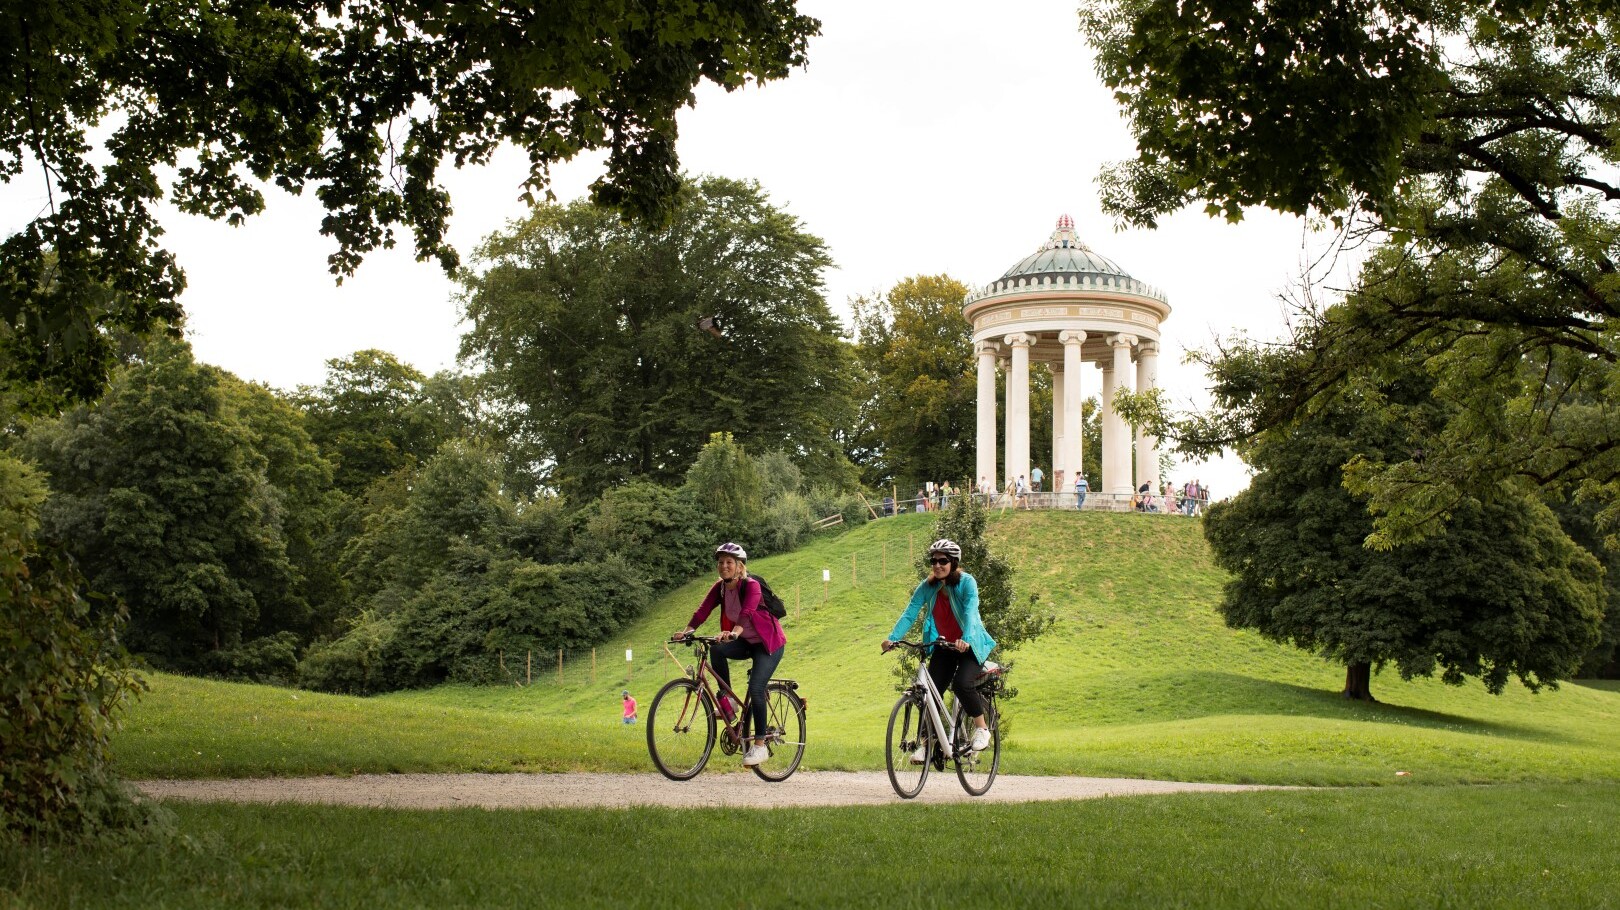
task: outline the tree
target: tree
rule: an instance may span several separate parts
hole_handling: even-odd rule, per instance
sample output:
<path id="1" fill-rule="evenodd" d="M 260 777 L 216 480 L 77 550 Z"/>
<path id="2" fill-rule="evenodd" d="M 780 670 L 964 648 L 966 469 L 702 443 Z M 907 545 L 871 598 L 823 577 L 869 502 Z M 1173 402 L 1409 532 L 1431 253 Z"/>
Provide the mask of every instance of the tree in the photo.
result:
<path id="1" fill-rule="evenodd" d="M 132 650 L 169 667 L 199 669 L 206 654 L 233 647 L 258 635 L 306 626 L 310 608 L 298 592 L 298 575 L 287 554 L 282 501 L 266 476 L 267 459 L 254 448 L 254 434 L 236 412 L 215 370 L 198 366 L 184 344 L 159 339 L 146 350 L 139 363 L 119 373 L 105 398 L 94 408 L 79 406 L 58 420 L 36 422 L 18 449 L 48 473 L 53 494 L 41 512 L 46 533 L 66 540 L 87 572 L 92 589 L 128 603 L 132 615 L 126 640 Z"/>
<path id="2" fill-rule="evenodd" d="M 1364 383 L 1332 406 L 1260 435 L 1243 453 L 1258 471 L 1247 490 L 1209 508 L 1204 529 L 1218 565 L 1230 573 L 1219 609 L 1230 627 L 1255 629 L 1267 638 L 1299 647 L 1346 666 L 1345 697 L 1372 701 L 1370 673 L 1392 662 L 1404 679 L 1440 673 L 1444 682 L 1458 684 L 1476 675 L 1494 695 L 1514 676 L 1532 690 L 1572 677 L 1599 636 L 1601 570 L 1596 560 L 1569 539 L 1545 504 L 1518 488 L 1481 486 L 1457 507 L 1443 531 L 1388 551 L 1362 545 L 1373 524 L 1364 499 L 1344 488 L 1342 466 L 1356 458 L 1377 458 L 1412 445 L 1408 427 L 1444 421 L 1420 372 L 1376 384 Z"/>
<path id="3" fill-rule="evenodd" d="M 476 270 L 463 275 L 465 313 L 472 326 L 463 339 L 462 356 L 481 365 L 502 410 L 505 433 L 536 453 L 547 483 L 575 501 L 588 500 L 609 487 L 639 477 L 667 485 L 678 483 L 711 433 L 725 431 L 757 450 L 784 447 L 813 479 L 838 474 L 842 454 L 837 438 L 850 422 L 846 345 L 822 295 L 822 272 L 829 263 L 823 243 L 770 203 L 758 184 L 706 177 L 682 185 L 671 222 L 658 230 L 627 224 L 613 212 L 584 203 L 538 206 L 527 221 L 489 237 L 479 250 Z M 718 324 L 719 337 L 698 328 L 703 318 Z"/>
<path id="4" fill-rule="evenodd" d="M 711 532 L 718 540 L 746 541 L 754 535 L 764 512 L 764 481 L 753 459 L 729 433 L 715 433 L 687 473 L 682 492 L 704 516 Z"/>
<path id="5" fill-rule="evenodd" d="M 877 487 L 903 482 L 909 488 L 922 481 L 960 481 L 973 476 L 975 461 L 976 368 L 972 348 L 972 328 L 961 312 L 969 288 L 946 275 L 907 277 L 878 299 L 852 299 L 859 357 L 865 372 L 863 423 L 872 441 L 863 480 Z"/>
<path id="6" fill-rule="evenodd" d="M 1429 370 L 1451 378 L 1436 394 L 1463 393 L 1463 405 L 1393 461 L 1366 460 L 1347 477 L 1377 513 L 1375 542 L 1385 546 L 1438 532 L 1472 487 L 1514 477 L 1556 497 L 1570 492 L 1606 503 L 1600 521 L 1612 528 L 1620 518 L 1620 425 L 1605 415 L 1620 395 L 1620 282 L 1615 282 L 1620 186 L 1613 178 L 1620 124 L 1620 47 L 1614 6 L 1584 0 L 1343 4 L 1314 0 L 1289 5 L 1165 0 L 1094 0 L 1082 12 L 1083 27 L 1098 50 L 1098 69 L 1129 115 L 1139 154 L 1103 174 L 1105 207 L 1123 221 L 1145 225 L 1195 199 L 1233 220 L 1249 205 L 1330 218 L 1350 231 L 1386 241 L 1344 310 L 1307 310 L 1287 344 L 1296 357 L 1273 361 L 1274 375 L 1254 386 L 1275 399 L 1253 399 L 1188 433 L 1195 449 L 1207 450 L 1285 424 L 1412 349 L 1430 352 Z M 1218 380 L 1236 389 L 1255 360 L 1241 349 Z"/>
<path id="7" fill-rule="evenodd" d="M 471 421 L 466 404 L 458 401 L 455 377 L 437 376 L 431 379 L 386 352 L 370 349 L 327 362 L 327 377 L 319 387 L 301 387 L 294 399 L 304 412 L 307 432 L 334 466 L 335 487 L 349 495 L 357 495 L 376 479 L 399 470 L 409 462 L 424 462 L 447 440 L 463 434 Z"/>
<path id="8" fill-rule="evenodd" d="M 114 361 L 116 335 L 180 326 L 184 276 L 173 256 L 159 247 L 152 206 L 166 191 L 182 211 L 237 223 L 263 209 L 260 180 L 297 193 L 313 186 L 327 212 L 322 231 L 337 243 L 329 265 L 339 277 L 352 273 L 366 251 L 393 244 L 396 226 L 410 230 L 418 256 L 454 269 L 457 259 L 444 237 L 452 201 L 437 176 L 442 163 L 484 163 L 501 143 L 512 142 L 529 154 L 528 194 L 546 192 L 549 167 L 587 150 L 607 149 L 606 172 L 592 188 L 596 201 L 657 220 L 677 194 L 676 116 L 703 78 L 727 88 L 779 79 L 801 64 L 819 22 L 797 14 L 791 0 L 728 0 L 698 4 L 645 0 L 562 8 L 501 0 L 454 3 L 339 0 L 199 5 L 181 0 L 12 4 L 0 19 L 0 49 L 9 63 L 0 77 L 0 180 L 35 172 L 50 196 L 47 209 L 0 245 L 0 385 L 46 378 L 67 396 L 85 401 L 100 393 Z"/>

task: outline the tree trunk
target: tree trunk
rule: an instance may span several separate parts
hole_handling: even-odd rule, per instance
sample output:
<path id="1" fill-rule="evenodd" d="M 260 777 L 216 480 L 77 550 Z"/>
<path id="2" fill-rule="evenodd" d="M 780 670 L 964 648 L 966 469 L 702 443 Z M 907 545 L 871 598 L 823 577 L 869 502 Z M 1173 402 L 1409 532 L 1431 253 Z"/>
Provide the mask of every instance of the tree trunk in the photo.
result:
<path id="1" fill-rule="evenodd" d="M 1374 702 L 1378 701 L 1370 693 L 1370 681 L 1371 667 L 1369 662 L 1347 664 L 1347 670 L 1343 697 L 1347 699 Z"/>

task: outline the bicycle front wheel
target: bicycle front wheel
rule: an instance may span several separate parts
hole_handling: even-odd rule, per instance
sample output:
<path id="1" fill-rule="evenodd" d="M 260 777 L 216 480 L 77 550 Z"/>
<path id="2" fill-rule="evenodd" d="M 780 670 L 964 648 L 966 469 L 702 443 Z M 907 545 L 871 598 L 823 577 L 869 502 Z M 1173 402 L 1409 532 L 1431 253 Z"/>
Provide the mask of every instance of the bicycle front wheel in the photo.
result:
<path id="1" fill-rule="evenodd" d="M 765 761 L 753 767 L 755 774 L 766 781 L 779 782 L 784 781 L 793 774 L 802 760 L 806 742 L 806 710 L 802 700 L 789 685 L 772 682 L 767 691 L 767 728 L 765 743 L 769 754 Z"/>
<path id="2" fill-rule="evenodd" d="M 928 732 L 928 720 L 921 701 L 908 693 L 899 699 L 892 710 L 888 725 L 885 751 L 888 775 L 895 792 L 903 799 L 912 799 L 920 793 L 928 775 L 933 754 L 933 739 Z M 923 761 L 914 762 L 920 749 Z"/>
<path id="3" fill-rule="evenodd" d="M 984 750 L 976 752 L 970 748 L 975 726 L 959 702 L 956 707 L 954 722 L 956 743 L 953 752 L 958 778 L 965 790 L 971 795 L 980 796 L 989 790 L 998 772 L 1001 743 L 999 732 L 999 716 L 994 696 L 983 695 L 986 710 L 984 715 L 990 735 L 990 742 Z"/>
<path id="4" fill-rule="evenodd" d="M 672 780 L 683 781 L 695 777 L 704 767 L 716 742 L 716 712 L 708 693 L 692 679 L 680 678 L 669 681 L 656 695 L 649 710 L 646 725 L 647 744 L 653 762 L 660 772 Z"/>

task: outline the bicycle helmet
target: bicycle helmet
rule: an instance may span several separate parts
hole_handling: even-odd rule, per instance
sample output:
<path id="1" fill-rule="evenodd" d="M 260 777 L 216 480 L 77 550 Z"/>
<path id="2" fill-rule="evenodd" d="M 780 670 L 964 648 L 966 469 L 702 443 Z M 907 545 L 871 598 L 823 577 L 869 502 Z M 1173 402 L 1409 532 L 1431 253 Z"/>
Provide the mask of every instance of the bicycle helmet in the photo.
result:
<path id="1" fill-rule="evenodd" d="M 961 559 L 961 549 L 959 545 L 953 541 L 948 539 L 940 539 L 931 544 L 928 551 L 930 555 L 937 553 L 942 553 L 959 563 Z"/>
<path id="2" fill-rule="evenodd" d="M 723 555 L 728 555 L 742 562 L 747 562 L 747 555 L 744 549 L 738 544 L 731 542 L 726 542 L 717 547 L 714 553 L 715 559 Z"/>

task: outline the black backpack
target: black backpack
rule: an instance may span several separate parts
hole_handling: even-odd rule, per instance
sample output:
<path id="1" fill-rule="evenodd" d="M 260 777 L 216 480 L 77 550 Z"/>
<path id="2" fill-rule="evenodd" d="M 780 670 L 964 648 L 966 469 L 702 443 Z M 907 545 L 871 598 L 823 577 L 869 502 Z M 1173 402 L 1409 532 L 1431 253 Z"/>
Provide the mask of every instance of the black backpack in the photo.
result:
<path id="1" fill-rule="evenodd" d="M 785 618 L 787 610 L 783 601 L 769 586 L 763 578 L 757 575 L 749 574 L 758 583 L 761 593 L 761 604 L 777 619 Z"/>

